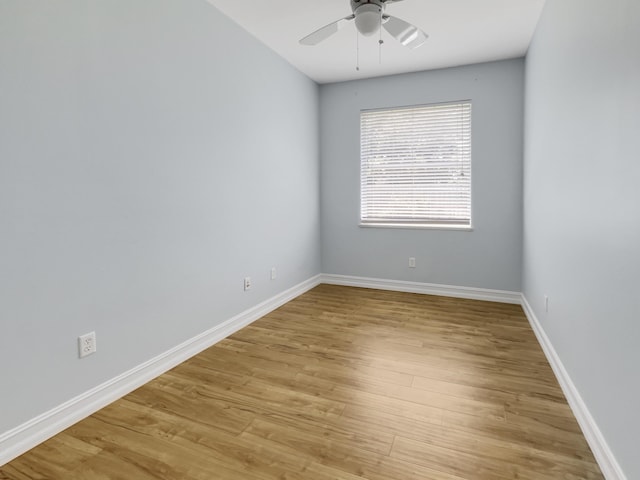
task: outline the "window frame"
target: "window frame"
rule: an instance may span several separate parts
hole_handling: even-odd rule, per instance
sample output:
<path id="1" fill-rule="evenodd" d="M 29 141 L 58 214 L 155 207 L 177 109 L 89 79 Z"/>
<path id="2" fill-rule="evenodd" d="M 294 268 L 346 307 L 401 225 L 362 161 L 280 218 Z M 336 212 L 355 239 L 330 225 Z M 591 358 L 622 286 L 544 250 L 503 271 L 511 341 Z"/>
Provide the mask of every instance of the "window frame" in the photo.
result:
<path id="1" fill-rule="evenodd" d="M 359 227 L 366 228 L 418 229 L 452 230 L 457 231 L 473 231 L 473 225 L 473 156 L 473 103 L 471 99 L 458 100 L 425 104 L 386 107 L 360 110 L 359 118 L 360 124 L 360 166 Z M 374 112 L 395 112 L 406 110 L 445 106 L 456 105 L 464 106 L 468 105 L 469 113 L 468 133 L 469 137 L 469 158 L 468 167 L 470 179 L 469 184 L 469 223 L 458 223 L 425 219 L 413 221 L 405 221 L 389 219 L 378 221 L 363 221 L 363 180 L 364 176 L 363 147 L 363 114 Z"/>

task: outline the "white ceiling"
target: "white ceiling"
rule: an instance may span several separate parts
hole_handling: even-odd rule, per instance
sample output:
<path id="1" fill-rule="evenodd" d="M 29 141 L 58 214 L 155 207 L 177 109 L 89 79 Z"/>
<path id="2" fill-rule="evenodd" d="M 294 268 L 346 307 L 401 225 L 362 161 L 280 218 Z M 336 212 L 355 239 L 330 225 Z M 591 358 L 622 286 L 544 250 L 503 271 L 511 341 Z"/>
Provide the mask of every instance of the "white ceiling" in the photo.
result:
<path id="1" fill-rule="evenodd" d="M 319 83 L 326 83 L 484 62 L 523 56 L 527 50 L 544 4 L 545 0 L 405 0 L 387 6 L 386 13 L 414 24 L 429 34 L 428 42 L 414 51 L 402 46 L 385 32 L 383 33 L 382 62 L 379 63 L 378 37 L 360 37 L 360 71 L 356 71 L 356 40 L 355 25 L 351 23 L 330 38 L 313 47 L 300 45 L 297 40 L 333 21 L 351 14 L 350 1 L 344 0 L 207 0 L 213 5 L 284 58 L 303 73 Z"/>

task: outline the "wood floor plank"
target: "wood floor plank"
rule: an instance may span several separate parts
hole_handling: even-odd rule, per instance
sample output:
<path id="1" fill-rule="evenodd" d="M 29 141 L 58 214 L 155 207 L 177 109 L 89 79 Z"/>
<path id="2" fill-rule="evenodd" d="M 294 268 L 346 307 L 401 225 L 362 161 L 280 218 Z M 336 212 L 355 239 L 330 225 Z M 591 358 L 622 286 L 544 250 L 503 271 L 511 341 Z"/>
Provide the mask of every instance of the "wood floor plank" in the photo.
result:
<path id="1" fill-rule="evenodd" d="M 6 465 L 0 468 L 0 480 L 74 479 L 93 480 L 218 479 L 231 480 L 490 480 L 603 479 L 602 475 L 520 306 L 488 302 L 356 288 L 320 285 Z"/>
<path id="2" fill-rule="evenodd" d="M 332 438 L 325 438 L 303 430 L 286 428 L 274 423 L 258 419 L 241 435 L 246 439 L 260 439 L 281 444 L 303 458 L 309 458 L 318 459 L 320 463 L 331 466 L 335 469 L 373 480 L 386 480 L 393 478 L 412 480 L 422 480 L 426 478 L 432 478 L 440 480 L 460 480 L 458 477 L 411 462 L 399 461 L 390 456 L 377 454 L 365 451 L 356 446 L 342 443 Z"/>
<path id="3" fill-rule="evenodd" d="M 89 444 L 68 434 L 62 433 L 31 450 L 30 455 L 35 461 L 29 462 L 15 462 L 0 469 L 10 479 L 39 479 L 64 478 L 68 472 L 83 464 L 87 460 L 95 456 L 101 452 L 101 448 Z"/>
<path id="4" fill-rule="evenodd" d="M 553 426 L 529 423 L 524 426 L 510 421 L 492 419 L 446 411 L 441 418 L 441 425 L 453 429 L 477 433 L 494 438 L 526 446 L 535 446 L 539 449 L 554 452 L 559 452 L 570 457 L 580 458 L 589 461 L 593 458 L 583 434 L 565 430 L 558 426 Z M 420 437 L 421 432 L 416 429 L 403 433 L 410 438 Z"/>

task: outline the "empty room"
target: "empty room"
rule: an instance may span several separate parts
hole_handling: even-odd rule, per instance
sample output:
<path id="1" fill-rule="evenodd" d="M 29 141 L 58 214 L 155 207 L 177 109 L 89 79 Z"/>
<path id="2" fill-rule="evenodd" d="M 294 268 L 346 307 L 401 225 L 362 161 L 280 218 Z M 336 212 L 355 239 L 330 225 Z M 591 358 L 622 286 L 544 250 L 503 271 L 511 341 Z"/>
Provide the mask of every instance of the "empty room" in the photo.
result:
<path id="1" fill-rule="evenodd" d="M 640 126 L 640 3 L 636 0 L 163 0 L 0 0 L 0 479 L 451 480 L 640 479 L 640 163 L 636 144 Z"/>

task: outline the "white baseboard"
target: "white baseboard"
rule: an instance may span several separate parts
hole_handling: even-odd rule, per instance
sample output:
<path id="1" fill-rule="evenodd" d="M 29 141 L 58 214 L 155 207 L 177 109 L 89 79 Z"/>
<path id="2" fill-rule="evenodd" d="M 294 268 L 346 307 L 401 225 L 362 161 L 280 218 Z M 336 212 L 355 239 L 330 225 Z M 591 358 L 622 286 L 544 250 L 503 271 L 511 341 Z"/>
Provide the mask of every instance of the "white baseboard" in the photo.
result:
<path id="1" fill-rule="evenodd" d="M 614 456 L 596 423 L 558 355 L 526 298 L 522 295 L 522 307 L 539 342 L 550 364 L 570 406 L 597 461 L 603 474 L 607 480 L 626 480 L 627 478 Z"/>
<path id="2" fill-rule="evenodd" d="M 377 289 L 434 295 L 461 298 L 481 300 L 514 304 L 520 304 L 521 300 L 521 293 L 517 292 L 445 285 L 383 279 L 327 274 L 321 275 L 321 283 Z"/>
<path id="3" fill-rule="evenodd" d="M 321 276 L 317 275 L 261 303 L 194 337 L 150 360 L 38 416 L 19 426 L 0 435 L 0 466 L 1 466 L 67 428 L 97 411 L 216 343 L 319 284 Z"/>

